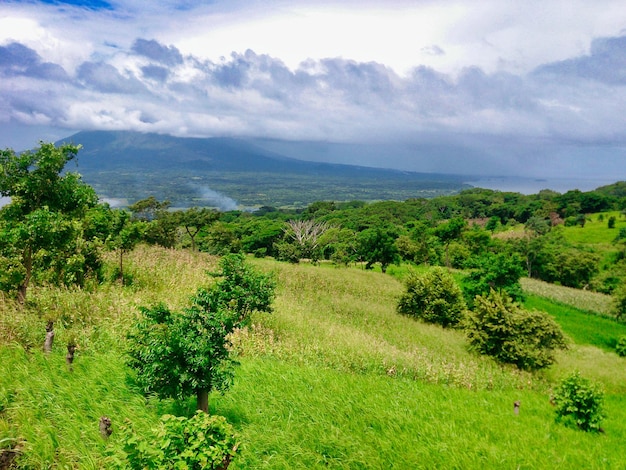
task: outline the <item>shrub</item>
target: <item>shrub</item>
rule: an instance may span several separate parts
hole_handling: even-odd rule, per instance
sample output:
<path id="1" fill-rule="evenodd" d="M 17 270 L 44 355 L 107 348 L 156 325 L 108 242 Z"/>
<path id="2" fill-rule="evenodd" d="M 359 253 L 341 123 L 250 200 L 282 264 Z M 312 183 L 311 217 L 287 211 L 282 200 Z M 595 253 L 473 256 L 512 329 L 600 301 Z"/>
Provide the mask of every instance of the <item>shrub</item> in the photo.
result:
<path id="1" fill-rule="evenodd" d="M 232 426 L 221 416 L 210 415 L 198 410 L 193 417 L 189 418 L 166 415 L 161 418 L 160 426 L 150 436 L 138 436 L 129 425 L 121 427 L 122 440 L 124 447 L 125 463 L 120 462 L 120 467 L 136 470 L 153 469 L 226 469 L 237 451 L 237 445 Z"/>
<path id="2" fill-rule="evenodd" d="M 626 286 L 622 286 L 614 291 L 612 297 L 612 304 L 611 311 L 615 316 L 617 320 L 622 320 L 626 319 Z"/>
<path id="3" fill-rule="evenodd" d="M 411 273 L 405 282 L 406 292 L 401 296 L 397 308 L 399 313 L 416 317 L 426 322 L 439 324 L 445 327 L 457 325 L 464 317 L 466 310 L 466 306 L 461 289 L 446 269 L 440 267 L 436 267 L 423 274 Z"/>
<path id="4" fill-rule="evenodd" d="M 563 333 L 559 325 L 547 314 L 537 311 L 528 311 L 521 308 L 507 296 L 496 292 L 492 290 L 488 296 L 476 296 L 474 310 L 468 316 L 466 324 L 466 331 L 470 344 L 470 348 L 479 352 L 493 357 L 500 362 L 512 364 L 523 370 L 537 370 L 551 365 L 554 361 L 554 353 L 556 349 L 565 348 L 566 344 Z"/>
<path id="5" fill-rule="evenodd" d="M 598 386 L 592 383 L 587 379 L 580 376 L 577 371 L 564 379 L 554 393 L 553 400 L 556 407 L 557 421 L 563 421 L 567 424 L 573 424 L 585 431 L 601 431 L 600 423 L 604 417 L 603 407 L 604 395 Z"/>
<path id="6" fill-rule="evenodd" d="M 618 340 L 616 346 L 616 353 L 621 357 L 626 357 L 626 335 L 622 335 Z"/>

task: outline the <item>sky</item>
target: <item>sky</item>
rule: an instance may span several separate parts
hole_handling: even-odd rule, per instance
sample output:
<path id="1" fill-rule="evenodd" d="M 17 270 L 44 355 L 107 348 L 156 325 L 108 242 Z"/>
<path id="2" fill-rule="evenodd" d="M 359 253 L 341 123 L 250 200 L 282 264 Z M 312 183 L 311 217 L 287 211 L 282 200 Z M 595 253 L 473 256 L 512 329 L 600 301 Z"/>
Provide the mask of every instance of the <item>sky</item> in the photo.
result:
<path id="1" fill-rule="evenodd" d="M 165 1 L 122 0 L 26 1 L 4 0 L 0 3 L 0 148 L 34 148 L 39 141 L 54 141 L 84 130 L 130 130 L 196 137 L 230 136 L 262 139 L 272 148 L 289 151 L 291 142 L 311 142 L 307 159 L 420 171 L 480 175 L 580 178 L 616 181 L 626 178 L 626 5 L 623 0 L 375 0 L 261 0 Z"/>

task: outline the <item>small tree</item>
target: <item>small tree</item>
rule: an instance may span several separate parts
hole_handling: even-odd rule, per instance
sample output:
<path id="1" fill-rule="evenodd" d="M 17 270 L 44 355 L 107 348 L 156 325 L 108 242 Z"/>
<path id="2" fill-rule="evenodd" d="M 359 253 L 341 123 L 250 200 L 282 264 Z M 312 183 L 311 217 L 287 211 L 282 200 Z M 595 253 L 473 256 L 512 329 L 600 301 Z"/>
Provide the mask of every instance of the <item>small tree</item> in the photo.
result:
<path id="1" fill-rule="evenodd" d="M 457 325 L 465 316 L 466 306 L 461 289 L 450 274 L 444 268 L 436 267 L 421 275 L 411 272 L 405 283 L 406 291 L 400 298 L 397 308 L 399 313 L 416 317 L 426 322 L 439 324 L 445 327 Z"/>
<path id="2" fill-rule="evenodd" d="M 208 395 L 211 390 L 226 391 L 232 383 L 234 361 L 230 354 L 230 334 L 245 323 L 252 311 L 270 312 L 275 285 L 271 278 L 255 271 L 245 263 L 243 255 L 233 254 L 222 258 L 220 265 L 223 271 L 214 275 L 222 278 L 208 289 L 200 288 L 191 300 L 191 306 L 179 313 L 170 311 L 163 303 L 151 308 L 141 308 L 141 317 L 130 333 L 129 365 L 137 372 L 137 381 L 145 393 L 155 392 L 161 398 L 181 398 L 196 394 L 198 409 L 208 411 Z"/>
<path id="3" fill-rule="evenodd" d="M 470 348 L 479 352 L 493 357 L 500 362 L 512 364 L 523 370 L 537 370 L 551 365 L 554 361 L 554 353 L 556 349 L 563 349 L 567 347 L 562 330 L 554 320 L 543 312 L 523 310 L 506 295 L 491 290 L 489 296 L 476 296 L 474 310 L 468 317 L 466 331 L 470 344 Z"/>
<path id="4" fill-rule="evenodd" d="M 377 226 L 372 227 L 364 230 L 357 235 L 357 240 L 358 252 L 361 258 L 366 261 L 365 269 L 372 269 L 373 265 L 377 262 L 381 264 L 381 270 L 384 274 L 387 268 L 390 264 L 398 262 L 400 258 L 397 247 L 395 243 L 397 236 L 394 229 L 390 227 Z"/>
<path id="5" fill-rule="evenodd" d="M 585 431 L 601 431 L 600 423 L 604 417 L 603 405 L 604 403 L 604 394 L 600 388 L 585 378 L 581 377 L 579 373 L 575 372 L 564 379 L 554 393 L 553 399 L 556 409 L 557 420 L 564 421 L 568 424 L 572 424 Z"/>
<path id="6" fill-rule="evenodd" d="M 615 290 L 612 295 L 612 302 L 611 311 L 615 316 L 617 320 L 621 320 L 626 319 L 626 286 L 622 286 Z"/>

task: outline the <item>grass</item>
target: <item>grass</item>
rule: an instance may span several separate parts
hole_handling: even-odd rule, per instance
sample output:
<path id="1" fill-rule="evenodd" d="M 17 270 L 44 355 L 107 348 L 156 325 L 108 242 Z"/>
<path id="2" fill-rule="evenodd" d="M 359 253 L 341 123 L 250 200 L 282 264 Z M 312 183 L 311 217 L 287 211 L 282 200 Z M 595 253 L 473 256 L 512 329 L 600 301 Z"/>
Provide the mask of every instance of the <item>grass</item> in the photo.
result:
<path id="1" fill-rule="evenodd" d="M 279 286 L 273 314 L 254 314 L 251 326 L 235 335 L 234 344 L 241 366 L 236 370 L 235 385 L 227 394 L 211 396 L 211 412 L 222 414 L 237 428 L 242 450 L 230 469 L 367 468 L 623 468 L 622 446 L 626 436 L 626 371 L 624 359 L 609 350 L 611 337 L 619 332 L 615 322 L 574 309 L 532 294 L 527 305 L 551 312 L 573 340 L 570 350 L 558 354 L 558 364 L 537 374 L 523 373 L 468 352 L 463 333 L 417 322 L 394 312 L 396 301 L 404 286 L 394 276 L 358 269 L 278 263 L 268 259 L 250 259 L 258 269 L 275 274 Z M 113 457 L 121 455 L 120 425 L 129 419 L 139 434 L 153 427 L 162 413 L 191 414 L 194 398 L 182 403 L 143 398 L 134 387 L 124 364 L 125 331 L 135 318 L 138 306 L 164 301 L 173 308 L 182 307 L 197 287 L 213 281 L 204 274 L 216 267 L 216 259 L 201 254 L 141 247 L 127 256 L 126 265 L 134 285 L 105 284 L 89 291 L 33 289 L 30 309 L 18 310 L 8 303 L 0 304 L 0 442 L 8 438 L 25 440 L 20 468 L 112 468 Z M 555 383 L 575 369 L 605 387 L 607 415 L 603 435 L 589 434 L 557 424 L 548 398 Z M 48 358 L 41 351 L 46 316 L 57 319 L 55 348 Z M 70 336 L 78 338 L 80 347 L 72 373 L 66 369 L 63 346 Z M 107 443 L 99 436 L 98 419 L 104 414 L 112 419 L 114 432 Z M 513 414 L 513 401 L 522 401 L 520 415 Z"/>
<path id="2" fill-rule="evenodd" d="M 626 335 L 626 324 L 617 322 L 609 318 L 593 315 L 589 315 L 588 311 L 583 310 L 534 295 L 529 295 L 524 303 L 526 307 L 548 312 L 553 316 L 567 334 L 578 344 L 595 346 L 604 350 L 613 352 L 620 336 Z"/>
<path id="3" fill-rule="evenodd" d="M 619 234 L 620 228 L 626 228 L 626 218 L 618 211 L 598 213 L 590 215 L 583 227 L 577 226 L 569 227 L 565 227 L 564 233 L 565 239 L 572 243 L 588 245 L 596 245 L 611 249 L 613 240 Z M 608 229 L 608 219 L 615 216 L 615 225 L 613 229 Z"/>
<path id="4" fill-rule="evenodd" d="M 580 310 L 612 318 L 615 318 L 611 313 L 611 305 L 612 299 L 610 295 L 562 286 L 551 284 L 540 280 L 529 278 L 521 278 L 520 282 L 524 291 L 530 294 L 550 300 L 554 302 L 575 307 Z"/>

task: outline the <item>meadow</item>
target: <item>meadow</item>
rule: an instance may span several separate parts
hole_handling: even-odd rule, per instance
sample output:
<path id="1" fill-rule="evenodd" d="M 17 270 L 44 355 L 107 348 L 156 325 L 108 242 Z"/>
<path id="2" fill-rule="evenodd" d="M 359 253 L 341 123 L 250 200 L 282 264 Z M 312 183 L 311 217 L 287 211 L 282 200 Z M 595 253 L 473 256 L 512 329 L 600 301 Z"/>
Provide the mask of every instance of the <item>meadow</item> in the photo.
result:
<path id="1" fill-rule="evenodd" d="M 547 370 L 535 373 L 522 372 L 469 352 L 463 332 L 424 324 L 396 313 L 395 305 L 404 285 L 396 276 L 360 269 L 280 263 L 271 259 L 249 259 L 258 269 L 274 275 L 279 283 L 273 314 L 254 314 L 250 326 L 234 335 L 233 346 L 240 362 L 231 391 L 211 395 L 210 412 L 224 415 L 236 428 L 241 450 L 229 469 L 266 469 L 331 468 L 345 469 L 494 468 L 626 468 L 623 450 L 626 434 L 626 362 L 610 349 L 625 326 L 596 313 L 598 303 L 576 309 L 577 302 L 528 290 L 527 306 L 547 311 L 559 321 L 569 338 L 569 349 L 559 353 L 557 363 Z M 214 282 L 205 272 L 217 267 L 217 258 L 200 253 L 141 246 L 128 255 L 126 265 L 132 284 L 123 287 L 116 283 L 88 286 L 84 290 L 34 289 L 28 307 L 20 310 L 6 300 L 0 305 L 0 441 L 21 447 L 20 468 L 113 468 L 122 455 L 119 427 L 129 421 L 138 433 L 147 433 L 164 413 L 190 415 L 196 406 L 193 399 L 180 403 L 140 395 L 124 362 L 125 333 L 138 314 L 138 307 L 164 302 L 174 309 L 183 307 L 197 287 Z M 601 384 L 606 393 L 606 416 L 601 434 L 587 433 L 558 424 L 549 398 L 556 383 L 574 370 Z M 55 347 L 48 356 L 41 351 L 46 319 L 56 319 Z M 75 338 L 80 347 L 71 373 L 65 363 L 65 346 L 68 338 Z M 113 420 L 113 434 L 106 442 L 99 434 L 98 419 L 105 414 Z M 521 401 L 520 414 L 513 413 L 513 402 Z M 108 261 L 112 270 L 116 260 L 112 256 Z"/>

